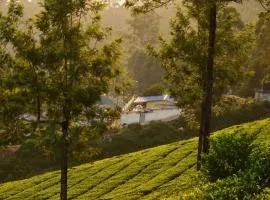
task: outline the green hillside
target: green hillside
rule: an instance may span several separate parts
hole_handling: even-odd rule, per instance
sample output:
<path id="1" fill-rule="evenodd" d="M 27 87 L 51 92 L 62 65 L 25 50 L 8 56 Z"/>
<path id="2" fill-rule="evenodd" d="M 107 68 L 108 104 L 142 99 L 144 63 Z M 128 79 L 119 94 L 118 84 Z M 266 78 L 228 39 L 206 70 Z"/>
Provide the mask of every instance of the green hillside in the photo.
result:
<path id="1" fill-rule="evenodd" d="M 75 167 L 69 170 L 69 191 L 68 193 L 69 199 L 86 199 L 93 200 L 104 199 L 127 200 L 132 199 L 136 200 L 140 199 L 144 200 L 149 199 L 169 199 L 177 197 L 191 189 L 196 185 L 196 172 L 195 168 L 196 158 L 196 151 L 197 139 L 192 139 L 179 142 L 121 156 L 111 158 Z M 59 171 L 56 171 L 33 177 L 29 179 L 7 183 L 0 185 L 0 199 L 31 199 L 35 200 L 46 199 L 59 199 Z M 221 134 L 225 132 L 233 132 L 242 131 L 247 133 L 260 131 L 258 138 L 261 141 L 266 141 L 270 139 L 269 133 L 270 129 L 270 119 L 267 119 L 242 125 L 236 126 L 216 132 L 216 134 Z"/>

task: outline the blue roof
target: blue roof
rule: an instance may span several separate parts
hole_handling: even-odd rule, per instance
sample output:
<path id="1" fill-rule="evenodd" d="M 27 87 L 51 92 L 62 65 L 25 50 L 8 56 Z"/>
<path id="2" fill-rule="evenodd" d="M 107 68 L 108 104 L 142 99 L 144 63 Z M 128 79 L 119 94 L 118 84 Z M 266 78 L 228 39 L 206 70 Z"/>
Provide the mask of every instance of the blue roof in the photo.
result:
<path id="1" fill-rule="evenodd" d="M 153 96 L 137 97 L 134 102 L 135 103 L 142 103 L 154 101 L 174 101 L 174 99 L 167 95 L 163 95 L 159 96 Z"/>

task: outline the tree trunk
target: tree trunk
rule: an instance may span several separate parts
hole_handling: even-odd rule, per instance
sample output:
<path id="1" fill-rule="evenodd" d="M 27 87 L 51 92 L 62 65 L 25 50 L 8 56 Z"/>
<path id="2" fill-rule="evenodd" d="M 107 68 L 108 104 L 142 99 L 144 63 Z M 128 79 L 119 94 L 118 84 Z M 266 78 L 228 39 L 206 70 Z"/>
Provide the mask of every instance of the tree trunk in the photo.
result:
<path id="1" fill-rule="evenodd" d="M 201 166 L 201 156 L 203 148 L 204 140 L 203 142 L 204 138 L 204 119 L 205 113 L 204 115 L 205 109 L 205 107 L 202 101 L 201 108 L 201 118 L 200 123 L 199 138 L 198 146 L 197 161 L 197 170 L 200 170 Z"/>
<path id="2" fill-rule="evenodd" d="M 217 20 L 217 9 L 216 2 L 211 9 L 210 11 L 210 15 L 209 36 L 209 42 L 208 57 L 208 61 L 206 79 L 206 90 L 205 107 L 205 111 L 204 130 L 205 134 L 204 135 L 203 152 L 208 154 L 209 150 L 209 138 L 211 131 L 212 110 L 213 96 L 213 85 L 214 79 L 213 72 L 214 67 L 215 47 L 216 34 Z"/>
<path id="3" fill-rule="evenodd" d="M 68 161 L 68 133 L 69 121 L 67 120 L 63 122 L 62 121 L 61 127 L 62 125 L 62 131 L 61 146 L 61 186 L 60 199 L 63 200 L 67 200 L 67 179 Z"/>
<path id="4" fill-rule="evenodd" d="M 198 148 L 197 163 L 197 169 L 199 170 L 201 166 L 201 153 L 208 153 L 209 151 L 209 138 L 211 130 L 212 107 L 213 95 L 213 80 L 214 82 L 213 73 L 214 61 L 215 51 L 215 47 L 217 16 L 217 8 L 216 3 L 213 3 L 213 4 L 210 10 L 209 19 L 209 34 L 208 55 L 208 60 L 207 64 L 205 81 L 205 85 L 203 93 L 203 100 L 202 105 L 200 131 Z"/>

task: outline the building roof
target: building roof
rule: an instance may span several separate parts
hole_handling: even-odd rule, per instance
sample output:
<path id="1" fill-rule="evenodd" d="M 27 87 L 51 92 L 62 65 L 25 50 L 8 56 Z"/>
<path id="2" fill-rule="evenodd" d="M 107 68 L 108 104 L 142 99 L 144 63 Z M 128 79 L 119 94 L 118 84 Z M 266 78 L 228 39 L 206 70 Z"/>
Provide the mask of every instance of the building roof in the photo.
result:
<path id="1" fill-rule="evenodd" d="M 155 101 L 167 101 L 174 102 L 174 99 L 167 95 L 162 95 L 160 96 L 153 96 L 137 97 L 134 102 L 135 103 L 143 103 Z"/>

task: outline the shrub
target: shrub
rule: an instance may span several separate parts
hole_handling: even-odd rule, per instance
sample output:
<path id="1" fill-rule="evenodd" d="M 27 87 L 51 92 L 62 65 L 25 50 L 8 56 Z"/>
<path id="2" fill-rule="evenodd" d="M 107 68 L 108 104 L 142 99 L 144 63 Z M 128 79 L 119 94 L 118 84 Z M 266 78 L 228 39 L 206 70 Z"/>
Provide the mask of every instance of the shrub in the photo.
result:
<path id="1" fill-rule="evenodd" d="M 29 140 L 24 141 L 19 150 L 13 155 L 6 158 L 5 158 L 3 162 L 0 162 L 0 182 L 3 181 L 8 181 L 23 178 L 25 178 L 30 176 L 41 172 L 45 169 L 50 169 L 48 168 L 53 167 L 51 163 L 46 156 L 41 146 L 40 147 L 34 139 L 27 139 Z"/>
<path id="2" fill-rule="evenodd" d="M 248 167 L 250 163 L 249 161 L 249 157 L 254 147 L 253 143 L 256 137 L 256 134 L 236 133 L 228 133 L 224 134 L 221 134 L 210 138 L 210 146 L 211 146 L 209 154 L 203 156 L 203 172 L 206 174 L 210 181 L 215 181 L 219 179 L 225 178 L 232 175 L 244 170 Z"/>
<path id="3" fill-rule="evenodd" d="M 222 103 L 214 108 L 214 112 L 212 124 L 213 124 L 213 130 L 220 130 L 222 129 L 230 126 L 244 123 L 262 119 L 266 118 L 270 116 L 270 103 L 268 102 L 252 102 L 252 100 L 241 100 L 240 102 L 226 103 L 228 104 Z"/>
<path id="4" fill-rule="evenodd" d="M 268 150 L 266 151 L 256 145 L 254 152 L 248 155 L 250 165 L 246 165 L 246 168 L 242 167 L 238 172 L 232 175 L 222 179 L 218 179 L 214 182 L 207 183 L 198 188 L 191 193 L 189 193 L 186 197 L 181 199 L 190 200 L 228 200 L 264 200 L 269 199 L 269 190 L 265 189 L 269 186 L 269 180 L 270 176 L 269 172 L 270 154 Z"/>
<path id="5" fill-rule="evenodd" d="M 221 97 L 220 102 L 219 100 L 218 104 L 213 107 L 213 111 L 216 116 L 220 116 L 231 111 L 237 110 L 240 109 L 245 108 L 250 105 L 255 103 L 255 100 L 250 98 L 242 98 L 237 96 L 231 95 L 228 95 Z"/>
<path id="6" fill-rule="evenodd" d="M 259 143 L 259 139 L 255 141 L 256 134 L 238 133 L 228 133 L 224 134 L 220 134 L 215 136 L 210 139 L 211 148 L 209 154 L 203 156 L 203 167 L 202 174 L 207 176 L 205 177 L 210 181 L 195 190 L 182 199 L 218 200 L 228 199 L 233 200 L 264 200 L 269 199 L 270 195 L 269 189 L 267 189 L 270 185 L 270 145 L 266 143 Z"/>
<path id="7" fill-rule="evenodd" d="M 111 141 L 102 141 L 96 145 L 103 149 L 103 153 L 97 158 L 107 157 L 136 151 L 172 142 L 177 141 L 187 136 L 183 134 L 179 131 L 172 125 L 168 123 L 159 121 L 153 121 L 148 124 L 143 126 L 139 124 L 133 124 L 126 127 L 121 130 L 118 134 L 112 135 Z"/>
<path id="8" fill-rule="evenodd" d="M 258 184 L 257 186 L 257 182 L 247 177 L 233 175 L 233 176 L 229 177 L 225 179 L 219 180 L 217 182 L 204 185 L 204 187 L 196 191 L 190 195 L 186 199 L 192 200 L 190 199 L 207 200 L 253 200 L 257 193 L 258 193 L 262 190 Z"/>
<path id="9" fill-rule="evenodd" d="M 248 172 L 254 176 L 257 180 L 259 185 L 264 188 L 266 187 L 270 187 L 270 146 L 266 144 L 258 144 L 252 153 L 250 157 L 250 161 L 251 165 L 249 170 L 248 168 Z"/>

